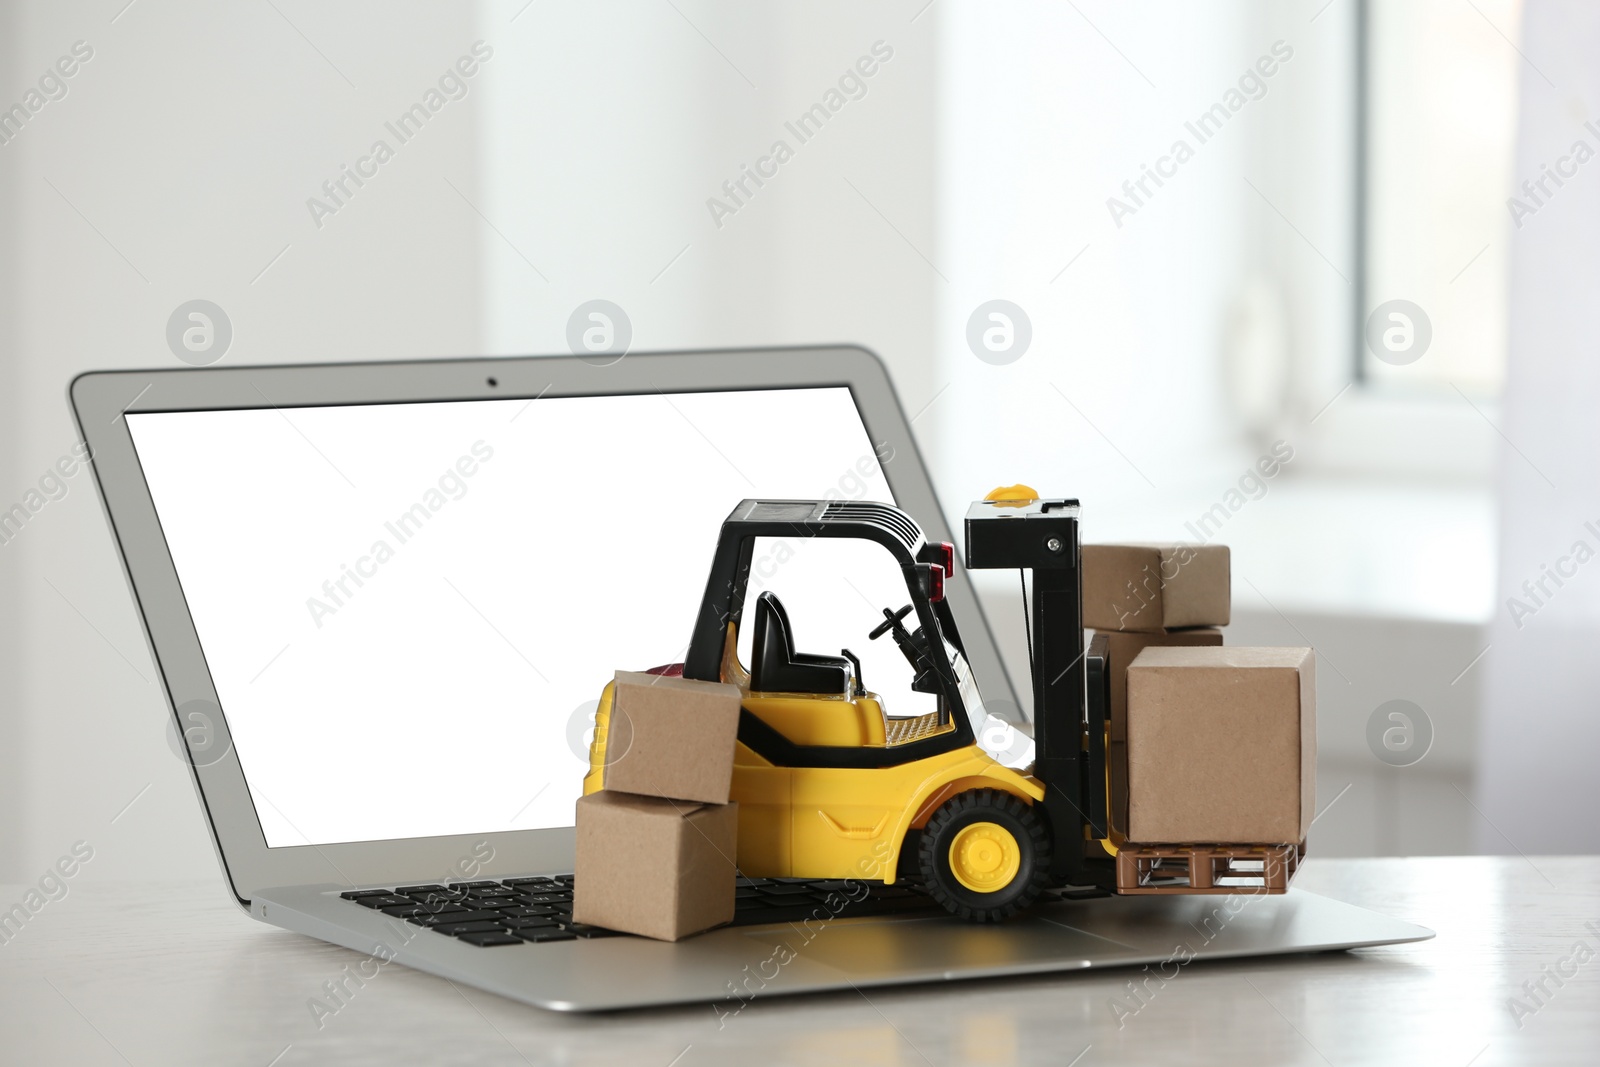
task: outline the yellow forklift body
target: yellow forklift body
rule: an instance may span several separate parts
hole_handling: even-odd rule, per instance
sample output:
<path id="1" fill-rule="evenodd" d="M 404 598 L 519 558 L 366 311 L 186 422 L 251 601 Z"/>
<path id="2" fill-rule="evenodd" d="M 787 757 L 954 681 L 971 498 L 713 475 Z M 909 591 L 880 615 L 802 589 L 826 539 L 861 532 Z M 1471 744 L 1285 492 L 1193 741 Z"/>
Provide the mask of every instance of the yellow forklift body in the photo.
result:
<path id="1" fill-rule="evenodd" d="M 880 702 L 872 693 L 853 699 L 845 695 L 767 694 L 747 694 L 742 705 L 796 745 L 832 747 L 883 747 L 886 743 L 885 719 Z"/>
<path id="2" fill-rule="evenodd" d="M 1044 799 L 1044 787 L 1036 780 L 1003 766 L 975 744 L 895 766 L 864 768 L 776 766 L 741 743 L 736 746 L 731 799 L 739 804 L 737 863 L 746 877 L 852 878 L 893 883 L 899 875 L 900 850 L 909 830 L 921 828 L 939 805 L 959 792 L 982 788 L 1000 789 L 1030 804 Z M 870 696 L 851 701 L 831 697 L 751 694 L 744 706 L 799 745 L 884 746 L 881 710 Z M 597 711 L 584 794 L 601 789 L 613 685 L 605 686 Z M 874 740 L 863 737 L 875 715 L 879 726 Z"/>

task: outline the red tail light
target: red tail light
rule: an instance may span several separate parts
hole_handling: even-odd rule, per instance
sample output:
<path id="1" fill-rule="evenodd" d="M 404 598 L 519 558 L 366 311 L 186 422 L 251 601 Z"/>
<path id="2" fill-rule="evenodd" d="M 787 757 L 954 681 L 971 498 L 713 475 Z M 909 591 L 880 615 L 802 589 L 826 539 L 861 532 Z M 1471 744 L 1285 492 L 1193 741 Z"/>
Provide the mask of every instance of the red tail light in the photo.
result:
<path id="1" fill-rule="evenodd" d="M 955 564 L 955 548 L 950 542 L 937 542 L 934 547 L 937 554 L 936 563 L 943 568 L 946 577 L 953 575 Z"/>
<path id="2" fill-rule="evenodd" d="M 944 585 L 946 574 L 945 568 L 939 564 L 929 564 L 929 593 L 930 601 L 937 603 L 944 599 L 945 592 Z"/>

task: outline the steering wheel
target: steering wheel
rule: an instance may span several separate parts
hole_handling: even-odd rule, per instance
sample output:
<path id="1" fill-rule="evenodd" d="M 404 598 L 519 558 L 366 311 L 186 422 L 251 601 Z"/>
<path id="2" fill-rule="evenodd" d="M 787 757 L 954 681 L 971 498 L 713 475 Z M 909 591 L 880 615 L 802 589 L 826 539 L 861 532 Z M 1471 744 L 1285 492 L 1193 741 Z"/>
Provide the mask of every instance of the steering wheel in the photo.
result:
<path id="1" fill-rule="evenodd" d="M 948 709 L 942 697 L 941 684 L 929 647 L 929 638 L 921 627 L 914 634 L 907 631 L 901 621 L 913 611 L 913 605 L 909 604 L 896 611 L 883 608 L 884 621 L 868 633 L 869 639 L 875 640 L 887 633 L 892 633 L 896 644 L 910 665 L 915 675 L 912 685 L 913 691 L 933 694 L 940 697 L 939 712 L 941 725 L 948 722 Z"/>
<path id="2" fill-rule="evenodd" d="M 903 636 L 908 640 L 910 635 L 905 632 L 901 622 L 913 609 L 913 605 L 908 604 L 897 611 L 892 611 L 887 608 L 882 609 L 885 620 L 868 633 L 869 640 L 876 640 L 893 629 L 900 632 L 896 634 L 897 640 Z"/>

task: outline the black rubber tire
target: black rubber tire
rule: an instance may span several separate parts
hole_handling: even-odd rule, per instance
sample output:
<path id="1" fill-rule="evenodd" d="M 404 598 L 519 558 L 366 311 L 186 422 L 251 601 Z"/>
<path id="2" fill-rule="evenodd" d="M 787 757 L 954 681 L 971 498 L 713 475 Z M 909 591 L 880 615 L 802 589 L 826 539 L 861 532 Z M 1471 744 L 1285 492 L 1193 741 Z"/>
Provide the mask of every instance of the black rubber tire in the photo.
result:
<path id="1" fill-rule="evenodd" d="M 1032 807 L 1011 794 L 996 789 L 978 789 L 958 794 L 939 807 L 922 830 L 919 854 L 920 869 L 926 891 L 951 914 L 972 922 L 996 922 L 1007 918 L 1031 904 L 1048 883 L 1051 854 L 1050 841 L 1042 821 Z M 949 866 L 949 846 L 958 832 L 975 822 L 991 822 L 1006 828 L 1018 842 L 1021 855 L 1017 873 L 1004 888 L 988 893 L 978 893 L 958 882 Z"/>

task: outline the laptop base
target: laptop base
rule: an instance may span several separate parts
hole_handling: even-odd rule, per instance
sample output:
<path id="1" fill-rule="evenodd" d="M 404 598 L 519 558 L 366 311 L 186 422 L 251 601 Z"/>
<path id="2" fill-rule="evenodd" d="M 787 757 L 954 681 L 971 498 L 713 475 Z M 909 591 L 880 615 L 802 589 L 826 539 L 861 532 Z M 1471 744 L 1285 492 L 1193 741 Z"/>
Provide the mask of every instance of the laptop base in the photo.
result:
<path id="1" fill-rule="evenodd" d="M 705 1001 L 732 1012 L 753 998 L 862 987 L 1160 964 L 1170 970 L 1198 960 L 1304 953 L 1411 942 L 1435 936 L 1425 928 L 1300 890 L 1280 895 L 1176 897 L 1101 897 L 1040 905 L 1023 917 L 995 926 L 979 926 L 936 915 L 912 914 L 855 918 L 820 916 L 797 922 L 724 928 L 674 943 L 624 936 L 481 948 L 340 899 L 341 887 L 328 885 L 267 890 L 251 902 L 251 915 L 274 925 L 550 1010 L 594 1011 Z"/>

